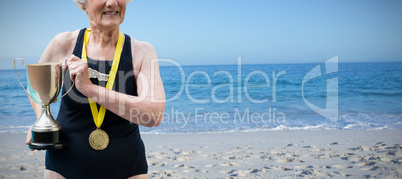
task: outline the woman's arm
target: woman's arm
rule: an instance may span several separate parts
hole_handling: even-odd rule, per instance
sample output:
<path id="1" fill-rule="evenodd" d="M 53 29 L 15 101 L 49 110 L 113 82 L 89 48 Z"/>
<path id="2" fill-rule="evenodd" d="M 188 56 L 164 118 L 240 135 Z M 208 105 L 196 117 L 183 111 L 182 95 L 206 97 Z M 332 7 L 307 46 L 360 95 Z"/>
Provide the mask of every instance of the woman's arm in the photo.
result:
<path id="1" fill-rule="evenodd" d="M 76 86 L 77 90 L 97 103 L 114 113 L 131 122 L 141 125 L 149 127 L 157 126 L 161 123 L 166 102 L 164 89 L 160 74 L 158 62 L 154 48 L 148 43 L 141 42 L 135 46 L 135 55 L 133 55 L 133 65 L 137 88 L 138 96 L 133 96 L 121 93 L 92 84 L 89 79 L 88 72 L 88 66 L 86 62 L 75 56 L 71 56 L 68 61 L 70 76 Z"/>

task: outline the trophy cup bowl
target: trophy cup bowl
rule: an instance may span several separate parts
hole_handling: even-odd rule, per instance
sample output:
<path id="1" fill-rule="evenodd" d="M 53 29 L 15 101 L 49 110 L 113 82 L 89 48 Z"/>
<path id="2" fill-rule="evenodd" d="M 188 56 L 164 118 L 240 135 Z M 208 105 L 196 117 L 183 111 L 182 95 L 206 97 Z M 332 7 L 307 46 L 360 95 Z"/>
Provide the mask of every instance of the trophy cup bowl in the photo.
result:
<path id="1" fill-rule="evenodd" d="M 27 77 L 27 85 L 28 91 L 24 88 L 19 79 L 16 70 L 15 65 L 15 61 L 20 59 L 14 59 L 14 67 L 17 78 L 21 85 L 21 87 L 25 90 L 29 97 L 37 103 L 42 105 L 42 111 L 40 116 L 32 126 L 32 141 L 29 145 L 29 148 L 34 149 L 61 149 L 66 145 L 62 137 L 62 127 L 59 122 L 54 119 L 51 113 L 49 105 L 58 101 L 63 97 L 72 89 L 73 85 L 71 87 L 61 98 L 57 99 L 58 96 L 61 90 L 64 79 L 64 74 L 62 68 L 63 65 L 60 63 L 43 63 L 24 65 L 24 60 L 22 59 L 22 64 L 26 67 Z"/>

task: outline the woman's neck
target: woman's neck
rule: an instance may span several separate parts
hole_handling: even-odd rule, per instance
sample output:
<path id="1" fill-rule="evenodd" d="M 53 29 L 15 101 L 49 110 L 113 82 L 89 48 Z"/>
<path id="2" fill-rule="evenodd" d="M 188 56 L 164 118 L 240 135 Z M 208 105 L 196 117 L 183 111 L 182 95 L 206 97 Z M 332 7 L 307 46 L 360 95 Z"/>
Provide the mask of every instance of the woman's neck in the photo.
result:
<path id="1" fill-rule="evenodd" d="M 106 30 L 103 30 L 91 27 L 91 32 L 90 36 L 89 41 L 86 48 L 88 57 L 98 60 L 109 60 L 113 59 L 117 42 L 119 35 L 119 29 L 118 27 L 114 29 L 105 31 Z"/>
<path id="2" fill-rule="evenodd" d="M 101 48 L 115 47 L 116 44 L 119 36 L 119 28 L 117 28 L 109 30 L 103 30 L 96 28 L 92 28 L 91 26 L 91 33 L 90 38 L 88 44 L 90 44 L 96 47 Z"/>

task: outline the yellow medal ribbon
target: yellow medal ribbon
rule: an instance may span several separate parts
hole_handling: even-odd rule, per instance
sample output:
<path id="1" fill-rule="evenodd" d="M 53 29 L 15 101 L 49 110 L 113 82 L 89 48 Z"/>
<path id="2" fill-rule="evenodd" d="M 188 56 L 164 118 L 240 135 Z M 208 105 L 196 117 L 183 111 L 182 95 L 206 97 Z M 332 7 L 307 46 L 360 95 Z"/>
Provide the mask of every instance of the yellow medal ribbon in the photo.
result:
<path id="1" fill-rule="evenodd" d="M 115 79 L 120 60 L 122 50 L 123 46 L 124 35 L 120 32 L 119 31 L 119 36 L 118 38 L 116 47 L 113 61 L 106 86 L 107 89 L 112 89 Z M 94 122 L 98 129 L 100 128 L 104 120 L 104 117 L 106 112 L 106 108 L 102 106 L 100 108 L 98 113 L 98 111 L 96 103 L 92 100 L 93 99 L 88 98 L 93 118 Z M 89 28 L 85 31 L 84 38 L 84 44 L 83 46 L 81 59 L 87 62 L 87 59 L 86 48 L 90 35 L 91 29 Z"/>

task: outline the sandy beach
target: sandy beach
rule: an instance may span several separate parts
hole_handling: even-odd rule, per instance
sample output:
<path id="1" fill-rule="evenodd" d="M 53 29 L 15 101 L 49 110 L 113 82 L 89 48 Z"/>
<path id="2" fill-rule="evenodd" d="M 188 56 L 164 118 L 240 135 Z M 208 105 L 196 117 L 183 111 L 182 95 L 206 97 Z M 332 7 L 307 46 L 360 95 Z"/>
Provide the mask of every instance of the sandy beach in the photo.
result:
<path id="1" fill-rule="evenodd" d="M 324 178 L 328 177 L 375 178 L 402 178 L 402 130 L 285 130 L 281 131 L 249 132 L 214 133 L 204 134 L 142 134 L 146 147 L 150 178 L 286 178 L 303 177 Z M 0 133 L 0 178 L 42 178 L 44 169 L 44 151 L 31 151 L 24 145 L 25 133 Z"/>

